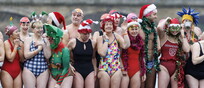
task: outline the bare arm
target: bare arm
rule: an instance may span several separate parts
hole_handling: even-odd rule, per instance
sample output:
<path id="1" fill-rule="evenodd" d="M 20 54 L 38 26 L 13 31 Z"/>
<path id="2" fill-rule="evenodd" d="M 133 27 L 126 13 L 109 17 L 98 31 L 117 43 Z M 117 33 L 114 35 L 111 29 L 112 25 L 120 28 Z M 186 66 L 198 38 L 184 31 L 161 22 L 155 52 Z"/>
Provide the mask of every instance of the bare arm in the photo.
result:
<path id="1" fill-rule="evenodd" d="M 9 62 L 13 62 L 14 59 L 17 52 L 17 47 L 19 46 L 15 45 L 14 44 L 14 48 L 12 52 L 10 48 L 11 47 L 8 41 L 8 40 L 4 42 L 4 44 L 5 48 L 4 46 L 6 57 L 7 58 Z"/>
<path id="2" fill-rule="evenodd" d="M 67 47 L 68 46 L 69 38 L 69 36 L 68 31 L 64 31 L 63 37 L 62 39 L 63 45 L 64 43 Z"/>
<path id="3" fill-rule="evenodd" d="M 39 48 L 34 51 L 30 51 L 30 47 L 32 40 L 30 37 L 28 40 L 27 38 L 24 42 L 24 55 L 25 59 L 29 59 L 33 57 L 38 54 L 38 51 L 39 53 L 42 49 L 42 46 L 38 46 L 38 47 Z"/>
<path id="4" fill-rule="evenodd" d="M 94 41 L 92 41 L 93 50 L 92 63 L 94 67 L 94 71 L 98 72 L 97 71 L 96 58 L 95 56 L 96 48 L 96 42 Z"/>
<path id="5" fill-rule="evenodd" d="M 126 32 L 125 36 L 124 34 L 123 37 L 119 35 L 116 33 L 115 33 L 118 43 L 119 41 L 120 46 L 122 49 L 126 49 L 130 46 L 130 42 L 129 37 Z"/>
<path id="6" fill-rule="evenodd" d="M 195 65 L 200 63 L 204 61 L 204 55 L 200 56 L 199 57 L 200 53 L 200 45 L 197 43 L 199 42 L 195 43 L 192 45 L 192 50 L 191 48 L 192 54 L 192 63 Z M 202 43 L 201 42 L 201 44 L 202 44 Z"/>
<path id="7" fill-rule="evenodd" d="M 0 62 L 3 61 L 4 61 L 5 53 L 4 47 L 4 43 L 2 39 L 0 39 Z"/>
<path id="8" fill-rule="evenodd" d="M 103 37 L 101 36 L 99 36 L 97 40 L 97 49 L 99 50 L 97 50 L 100 56 L 105 57 L 106 55 L 106 53 L 108 49 L 108 42 L 107 41 L 103 42 Z"/>
<path id="9" fill-rule="evenodd" d="M 170 20 L 170 17 L 165 18 L 167 19 L 163 19 L 159 21 L 159 23 L 157 27 L 158 34 L 161 40 L 162 37 L 163 39 L 165 35 L 165 30 L 167 25 L 167 21 Z"/>
<path id="10" fill-rule="evenodd" d="M 99 35 L 99 31 L 95 31 L 97 32 L 94 32 L 93 37 L 92 36 L 93 41 L 96 41 Z"/>
<path id="11" fill-rule="evenodd" d="M 51 57 L 51 51 L 50 44 L 47 39 L 48 38 L 44 38 L 45 42 L 44 43 L 46 44 L 43 44 L 43 50 L 45 58 L 48 59 Z"/>

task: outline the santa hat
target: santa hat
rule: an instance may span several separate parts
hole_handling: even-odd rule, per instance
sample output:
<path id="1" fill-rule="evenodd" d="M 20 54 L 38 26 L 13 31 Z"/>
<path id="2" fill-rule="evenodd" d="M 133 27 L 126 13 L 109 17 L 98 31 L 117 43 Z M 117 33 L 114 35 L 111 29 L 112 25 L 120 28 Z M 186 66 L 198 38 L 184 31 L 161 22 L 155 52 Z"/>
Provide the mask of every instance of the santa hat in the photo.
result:
<path id="1" fill-rule="evenodd" d="M 127 25 L 127 29 L 128 28 L 133 25 L 136 25 L 140 27 L 141 29 L 141 24 L 140 26 L 139 22 L 131 20 L 129 20 Z"/>
<path id="2" fill-rule="evenodd" d="M 62 15 L 58 12 L 52 12 L 48 14 L 50 15 L 49 16 L 52 18 L 53 22 L 57 25 L 55 26 L 59 26 L 62 22 L 63 24 L 64 30 L 66 30 L 66 25 L 64 16 Z"/>
<path id="3" fill-rule="evenodd" d="M 156 6 L 153 4 L 148 4 L 150 5 L 145 5 L 141 7 L 140 12 L 139 18 L 142 19 L 143 17 L 144 16 L 153 11 L 156 10 Z"/>
<path id="4" fill-rule="evenodd" d="M 176 18 L 172 19 L 170 21 L 169 27 L 172 26 L 181 26 L 179 20 Z"/>
<path id="5" fill-rule="evenodd" d="M 91 26 L 90 28 L 91 24 L 96 23 L 94 24 L 98 24 L 98 21 L 94 21 L 90 19 L 86 19 L 88 20 L 83 21 L 80 25 L 78 29 L 78 32 L 81 33 L 91 33 L 92 31 Z"/>

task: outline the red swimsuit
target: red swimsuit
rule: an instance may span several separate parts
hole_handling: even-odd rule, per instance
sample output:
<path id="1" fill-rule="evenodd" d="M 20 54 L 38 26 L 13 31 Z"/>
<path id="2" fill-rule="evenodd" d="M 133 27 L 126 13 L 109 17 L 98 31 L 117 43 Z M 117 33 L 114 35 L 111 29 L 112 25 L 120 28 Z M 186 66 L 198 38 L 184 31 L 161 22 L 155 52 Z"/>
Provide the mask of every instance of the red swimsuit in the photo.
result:
<path id="1" fill-rule="evenodd" d="M 128 61 L 127 62 L 123 62 L 125 61 L 123 60 L 122 59 L 123 63 L 127 63 L 128 65 L 127 71 L 130 78 L 133 76 L 134 76 L 134 74 L 140 70 L 140 65 L 139 58 L 140 50 L 135 50 L 131 48 L 126 49 L 128 50 Z"/>
<path id="2" fill-rule="evenodd" d="M 6 59 L 5 59 L 3 64 L 2 69 L 3 70 L 9 73 L 14 80 L 19 74 L 21 70 L 20 67 L 20 63 L 19 65 L 20 61 L 19 55 L 17 52 L 13 61 L 14 62 L 10 62 Z M 8 40 L 9 43 L 11 47 L 11 51 L 13 51 L 14 48 L 10 40 Z"/>
<path id="3" fill-rule="evenodd" d="M 161 65 L 163 65 L 168 71 L 170 76 L 172 76 L 176 70 L 176 59 L 177 61 L 176 55 L 178 48 L 178 44 L 176 43 L 171 43 L 171 42 L 167 40 L 163 46 L 161 48 L 161 53 L 162 55 L 160 59 L 161 63 L 160 61 Z"/>

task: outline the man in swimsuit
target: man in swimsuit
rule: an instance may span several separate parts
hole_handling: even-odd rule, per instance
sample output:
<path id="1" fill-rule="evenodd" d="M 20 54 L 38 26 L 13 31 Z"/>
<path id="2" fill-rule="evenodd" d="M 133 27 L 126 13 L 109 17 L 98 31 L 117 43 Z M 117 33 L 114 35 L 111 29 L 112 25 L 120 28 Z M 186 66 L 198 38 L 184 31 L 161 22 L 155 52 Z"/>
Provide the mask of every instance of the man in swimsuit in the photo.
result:
<path id="1" fill-rule="evenodd" d="M 63 39 L 63 43 L 66 45 L 68 45 L 69 40 L 73 38 L 77 38 L 79 35 L 78 31 L 77 31 L 81 22 L 82 22 L 84 16 L 83 11 L 79 8 L 77 8 L 72 11 L 72 15 L 71 19 L 72 23 L 66 26 L 66 29 L 68 30 L 64 31 Z"/>
<path id="2" fill-rule="evenodd" d="M 156 71 L 159 71 L 158 55 L 158 50 L 160 50 L 160 44 L 158 35 L 156 29 L 155 24 L 154 22 L 157 17 L 157 10 L 155 5 L 153 4 L 148 4 L 150 5 L 145 5 L 141 7 L 140 12 L 139 18 L 142 19 L 141 28 L 142 26 L 142 31 L 139 32 L 140 35 L 144 41 L 145 45 L 145 51 L 144 49 L 145 57 L 146 61 L 147 75 L 145 83 L 145 88 L 154 88 L 155 84 L 156 75 Z"/>

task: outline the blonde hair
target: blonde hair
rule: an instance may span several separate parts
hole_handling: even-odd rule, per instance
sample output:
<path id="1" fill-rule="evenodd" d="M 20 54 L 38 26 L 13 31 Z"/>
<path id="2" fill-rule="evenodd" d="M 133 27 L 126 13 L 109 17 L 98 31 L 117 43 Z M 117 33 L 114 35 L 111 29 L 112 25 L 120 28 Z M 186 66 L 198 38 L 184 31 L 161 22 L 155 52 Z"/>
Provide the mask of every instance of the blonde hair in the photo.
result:
<path id="1" fill-rule="evenodd" d="M 36 26 L 40 25 L 42 25 L 44 24 L 40 21 L 36 21 L 31 23 L 31 27 L 33 30 Z"/>

